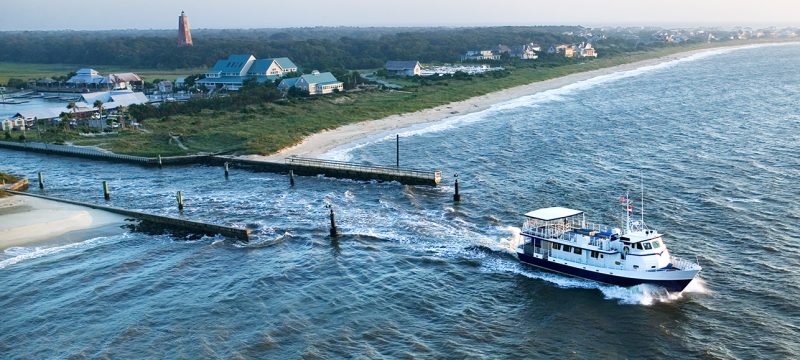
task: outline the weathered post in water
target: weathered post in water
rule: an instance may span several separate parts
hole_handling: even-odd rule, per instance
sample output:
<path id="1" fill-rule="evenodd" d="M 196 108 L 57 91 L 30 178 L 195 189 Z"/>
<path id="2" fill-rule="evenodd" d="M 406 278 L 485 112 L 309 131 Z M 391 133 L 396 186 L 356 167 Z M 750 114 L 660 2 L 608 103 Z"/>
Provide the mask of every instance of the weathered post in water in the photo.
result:
<path id="1" fill-rule="evenodd" d="M 103 188 L 104 198 L 106 201 L 110 200 L 110 195 L 107 181 L 103 181 Z"/>
<path id="2" fill-rule="evenodd" d="M 184 207 L 183 202 L 182 190 L 177 192 L 177 196 L 178 210 L 182 212 Z"/>
<path id="3" fill-rule="evenodd" d="M 289 170 L 290 184 L 291 187 L 294 187 L 295 185 L 295 181 L 294 174 L 293 170 Z"/>
<path id="4" fill-rule="evenodd" d="M 459 187 L 458 178 L 458 174 L 454 174 L 455 180 L 455 192 L 453 198 L 454 202 L 459 202 L 461 201 L 461 197 L 459 193 Z"/>
<path id="5" fill-rule="evenodd" d="M 399 138 L 399 134 L 397 134 L 396 137 L 396 167 L 400 168 L 400 149 Z"/>
<path id="6" fill-rule="evenodd" d="M 329 206 L 330 210 L 330 236 L 332 237 L 336 237 L 338 236 L 338 232 L 335 221 L 335 215 L 332 206 Z"/>
<path id="7" fill-rule="evenodd" d="M 163 167 L 162 158 L 160 154 L 158 156 L 158 164 L 159 168 L 162 168 Z"/>
<path id="8" fill-rule="evenodd" d="M 43 173 L 41 171 L 39 172 L 38 173 L 38 181 L 39 187 L 40 189 L 44 189 Z"/>
<path id="9" fill-rule="evenodd" d="M 230 163 L 226 162 L 224 164 L 224 175 L 227 180 L 229 176 L 229 164 Z"/>

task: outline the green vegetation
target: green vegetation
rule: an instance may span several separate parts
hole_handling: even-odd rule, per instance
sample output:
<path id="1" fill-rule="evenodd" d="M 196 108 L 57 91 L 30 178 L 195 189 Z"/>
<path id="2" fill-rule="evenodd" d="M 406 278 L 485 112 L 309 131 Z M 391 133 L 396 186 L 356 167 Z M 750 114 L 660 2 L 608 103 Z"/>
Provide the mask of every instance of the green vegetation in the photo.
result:
<path id="1" fill-rule="evenodd" d="M 7 184 L 13 183 L 21 179 L 13 175 L 0 172 L 0 182 L 4 182 Z"/>
<path id="2" fill-rule="evenodd" d="M 62 76 L 87 66 L 66 64 L 49 64 L 27 63 L 0 62 L 0 84 L 7 84 L 10 79 L 16 79 L 24 81 L 49 77 Z M 163 70 L 151 68 L 143 68 L 133 69 L 123 66 L 98 66 L 93 68 L 102 74 L 106 74 L 120 72 L 133 72 L 139 75 L 146 81 L 151 82 L 156 79 L 164 79 L 173 80 L 179 76 L 184 76 L 204 72 L 207 68 L 194 68 L 167 70 Z"/>
<path id="3" fill-rule="evenodd" d="M 51 128 L 40 135 L 34 131 L 27 131 L 27 141 L 41 140 L 58 143 L 71 142 L 78 145 L 103 147 L 114 152 L 147 156 L 164 155 L 180 155 L 203 152 L 250 153 L 268 154 L 297 143 L 307 136 L 323 130 L 335 128 L 346 124 L 429 108 L 511 87 L 585 71 L 648 59 L 711 46 L 703 44 L 699 45 L 664 48 L 655 51 L 639 52 L 559 66 L 537 68 L 531 67 L 510 69 L 504 77 L 488 75 L 423 82 L 405 80 L 403 91 L 379 90 L 354 92 L 316 97 L 291 97 L 285 100 L 264 99 L 236 100 L 239 96 L 246 98 L 246 92 L 221 99 L 215 110 L 194 108 L 189 111 L 178 111 L 168 114 L 144 115 L 143 124 L 146 131 L 129 129 L 120 131 L 116 134 L 90 137 L 77 136 L 74 131 L 63 128 Z M 176 137 L 185 148 L 179 147 Z M 271 95 L 271 91 L 259 90 Z"/>

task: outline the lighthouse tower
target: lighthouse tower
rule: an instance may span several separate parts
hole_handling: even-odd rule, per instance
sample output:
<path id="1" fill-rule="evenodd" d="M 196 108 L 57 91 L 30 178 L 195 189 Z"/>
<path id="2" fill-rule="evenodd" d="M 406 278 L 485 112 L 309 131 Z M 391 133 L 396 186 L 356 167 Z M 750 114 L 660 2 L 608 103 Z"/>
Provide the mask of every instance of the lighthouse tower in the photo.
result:
<path id="1" fill-rule="evenodd" d="M 192 39 L 189 27 L 188 18 L 183 11 L 179 17 L 178 26 L 178 47 L 187 46 L 193 46 Z"/>

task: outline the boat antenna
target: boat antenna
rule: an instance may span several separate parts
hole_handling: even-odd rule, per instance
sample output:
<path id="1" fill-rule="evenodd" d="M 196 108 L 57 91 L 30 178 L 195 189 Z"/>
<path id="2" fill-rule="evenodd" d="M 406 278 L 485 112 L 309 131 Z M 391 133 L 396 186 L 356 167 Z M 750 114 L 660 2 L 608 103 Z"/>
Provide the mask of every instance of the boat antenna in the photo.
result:
<path id="1" fill-rule="evenodd" d="M 641 222 L 642 230 L 644 230 L 644 195 L 643 178 L 643 174 L 640 169 L 640 176 L 641 196 L 641 207 L 640 211 L 641 215 Z"/>

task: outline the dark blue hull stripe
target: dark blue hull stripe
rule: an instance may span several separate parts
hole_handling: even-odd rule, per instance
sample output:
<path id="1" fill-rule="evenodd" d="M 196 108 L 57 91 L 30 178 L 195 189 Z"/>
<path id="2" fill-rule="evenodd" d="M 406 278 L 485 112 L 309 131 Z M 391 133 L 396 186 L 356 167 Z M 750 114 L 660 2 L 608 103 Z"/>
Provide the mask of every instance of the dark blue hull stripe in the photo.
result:
<path id="1" fill-rule="evenodd" d="M 552 271 L 614 285 L 626 287 L 634 286 L 642 284 L 650 284 L 662 287 L 672 292 L 680 292 L 690 283 L 692 279 L 680 280 L 653 280 L 637 279 L 617 276 L 580 269 L 549 261 L 536 258 L 529 255 L 518 253 L 517 255 L 522 262 Z"/>

